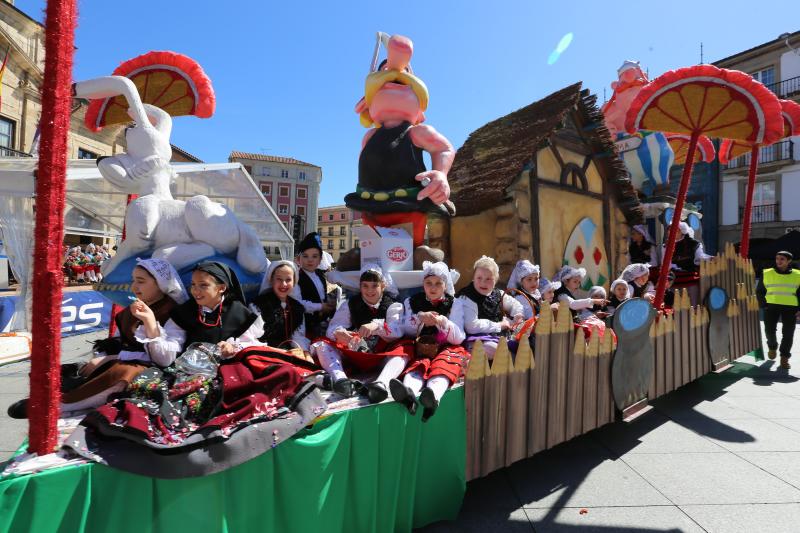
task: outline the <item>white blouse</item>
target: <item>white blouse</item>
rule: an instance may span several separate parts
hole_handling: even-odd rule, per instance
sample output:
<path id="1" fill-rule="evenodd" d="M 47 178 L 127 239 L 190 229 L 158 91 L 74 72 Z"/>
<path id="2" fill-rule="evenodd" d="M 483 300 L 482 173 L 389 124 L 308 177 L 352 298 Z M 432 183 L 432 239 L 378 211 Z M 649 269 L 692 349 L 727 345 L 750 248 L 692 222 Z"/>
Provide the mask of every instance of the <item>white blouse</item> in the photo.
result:
<path id="1" fill-rule="evenodd" d="M 290 295 L 304 306 L 306 313 L 312 313 L 320 311 L 322 308 L 322 303 L 314 302 L 302 299 L 300 284 L 295 284 Z M 320 295 L 321 302 L 325 302 L 327 295 L 327 291 L 318 275 L 314 272 L 310 272 L 302 270 L 311 280 Z"/>
<path id="2" fill-rule="evenodd" d="M 375 318 L 370 322 L 380 326 L 377 332 L 378 336 L 385 340 L 394 340 L 403 337 L 403 327 L 402 323 L 403 311 L 403 304 L 396 302 L 388 307 L 385 318 Z M 352 322 L 348 302 L 344 301 L 337 309 L 329 324 L 326 335 L 330 340 L 336 340 L 335 335 L 337 331 L 346 331 L 352 326 Z M 366 304 L 375 309 L 379 305 L 374 305 Z"/>
<path id="3" fill-rule="evenodd" d="M 502 331 L 500 322 L 496 322 L 486 319 L 480 319 L 478 316 L 478 306 L 476 302 L 466 296 L 462 296 L 456 299 L 462 302 L 464 321 L 464 327 L 465 333 L 470 335 L 481 334 L 498 334 Z M 515 299 L 503 291 L 502 302 L 502 307 L 505 314 L 515 319 L 524 316 L 522 305 Z"/>
<path id="4" fill-rule="evenodd" d="M 444 325 L 437 324 L 437 328 L 441 331 L 446 333 L 446 343 L 453 345 L 459 345 L 464 342 L 466 336 L 463 328 L 464 318 L 463 305 L 459 298 L 455 298 L 449 316 L 445 317 Z M 418 318 L 417 314 L 412 312 L 410 304 L 410 298 L 407 298 L 404 303 L 403 330 L 406 336 L 416 337 L 423 326 L 422 322 Z"/>

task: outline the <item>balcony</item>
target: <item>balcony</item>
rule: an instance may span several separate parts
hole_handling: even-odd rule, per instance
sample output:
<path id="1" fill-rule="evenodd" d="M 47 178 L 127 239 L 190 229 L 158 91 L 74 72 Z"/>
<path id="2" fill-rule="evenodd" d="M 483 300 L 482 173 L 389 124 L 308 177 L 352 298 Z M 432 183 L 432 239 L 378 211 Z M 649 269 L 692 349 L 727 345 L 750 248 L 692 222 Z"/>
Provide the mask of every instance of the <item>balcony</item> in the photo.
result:
<path id="1" fill-rule="evenodd" d="M 0 158 L 27 158 L 34 157 L 28 153 L 15 150 L 11 148 L 0 146 Z"/>
<path id="2" fill-rule="evenodd" d="M 780 214 L 779 203 L 774 204 L 762 205 L 756 205 L 752 206 L 751 215 L 751 223 L 761 223 L 776 222 L 780 220 Z M 744 207 L 739 207 L 739 220 L 743 220 Z"/>
<path id="3" fill-rule="evenodd" d="M 759 152 L 759 165 L 763 164 L 774 163 L 782 161 L 791 161 L 794 159 L 793 148 L 793 144 L 791 140 L 784 140 L 761 148 Z M 727 164 L 726 168 L 729 169 L 745 167 L 749 167 L 750 163 L 750 154 L 749 153 L 734 159 Z"/>
<path id="4" fill-rule="evenodd" d="M 780 98 L 792 98 L 800 96 L 800 76 L 766 85 L 766 87 L 774 93 Z"/>

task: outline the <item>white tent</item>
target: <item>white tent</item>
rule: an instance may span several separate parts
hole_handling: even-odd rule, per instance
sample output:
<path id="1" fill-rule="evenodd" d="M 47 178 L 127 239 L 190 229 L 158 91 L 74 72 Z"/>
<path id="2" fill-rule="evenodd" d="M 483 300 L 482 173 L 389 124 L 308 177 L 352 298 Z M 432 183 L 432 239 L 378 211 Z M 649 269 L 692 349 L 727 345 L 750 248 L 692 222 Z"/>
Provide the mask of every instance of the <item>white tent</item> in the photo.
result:
<path id="1" fill-rule="evenodd" d="M 207 164 L 203 163 L 173 163 L 177 178 L 170 188 L 175 199 L 185 199 L 202 194 L 229 207 L 240 219 L 254 228 L 263 245 L 280 249 L 281 258 L 292 257 L 294 244 L 291 235 L 240 163 Z M 66 191 L 65 232 L 74 234 L 120 238 L 123 229 L 127 194 L 118 190 L 101 176 L 94 160 L 73 160 L 68 162 Z M 13 271 L 23 289 L 29 277 L 33 224 L 33 202 L 35 187 L 35 171 L 39 160 L 26 158 L 2 159 L 0 161 L 0 229 Z"/>

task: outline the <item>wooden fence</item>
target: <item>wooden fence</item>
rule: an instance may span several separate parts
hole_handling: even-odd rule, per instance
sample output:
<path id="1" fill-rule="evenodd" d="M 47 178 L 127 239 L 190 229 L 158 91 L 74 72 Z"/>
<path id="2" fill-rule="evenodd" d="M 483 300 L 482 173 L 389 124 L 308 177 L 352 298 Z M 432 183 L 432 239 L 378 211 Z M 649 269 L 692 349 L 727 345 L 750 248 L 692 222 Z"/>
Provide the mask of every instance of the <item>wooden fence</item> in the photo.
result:
<path id="1" fill-rule="evenodd" d="M 535 349 L 531 349 L 526 337 L 513 358 L 504 340 L 500 342 L 491 366 L 480 343 L 476 343 L 466 375 L 465 386 L 467 426 L 467 480 L 478 478 L 613 421 L 617 415 L 612 393 L 611 366 L 615 351 L 610 330 L 601 337 L 595 329 L 587 341 L 582 330 L 575 331 L 569 312 L 558 313 L 555 317 L 548 306 L 543 306 L 535 330 Z M 709 314 L 704 305 L 691 306 L 688 292 L 684 289 L 676 291 L 674 308 L 671 314 L 660 315 L 651 327 L 650 336 L 653 342 L 654 367 L 647 397 L 652 400 L 695 380 L 712 370 L 708 346 Z M 752 264 L 734 254 L 729 245 L 723 253 L 701 264 L 701 294 L 705 295 L 712 286 L 724 287 L 730 298 L 727 313 L 730 322 L 730 360 L 761 348 L 758 306 L 754 293 L 755 281 Z"/>

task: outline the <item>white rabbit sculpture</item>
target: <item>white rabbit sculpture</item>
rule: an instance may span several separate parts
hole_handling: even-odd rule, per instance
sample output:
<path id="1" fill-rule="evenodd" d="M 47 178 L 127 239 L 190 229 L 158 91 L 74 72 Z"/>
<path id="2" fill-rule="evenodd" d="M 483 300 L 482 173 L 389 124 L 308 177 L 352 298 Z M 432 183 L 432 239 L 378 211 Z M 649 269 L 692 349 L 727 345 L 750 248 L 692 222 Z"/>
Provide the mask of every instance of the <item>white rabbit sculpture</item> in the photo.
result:
<path id="1" fill-rule="evenodd" d="M 239 220 L 227 207 L 199 194 L 185 201 L 173 199 L 169 186 L 175 174 L 169 162 L 172 154 L 170 139 L 172 117 L 160 108 L 142 102 L 134 83 L 128 78 L 120 76 L 108 76 L 75 83 L 72 89 L 76 97 L 91 99 L 124 96 L 129 104 L 128 114 L 136 123 L 125 130 L 127 153 L 98 159 L 97 166 L 102 176 L 122 191 L 140 195 L 127 206 L 125 218 L 126 238 L 119 246 L 116 255 L 102 266 L 103 275 L 107 277 L 124 259 L 151 252 L 153 257 L 165 259 L 178 270 L 215 254 L 235 255 L 237 263 L 244 269 L 253 273 L 265 272 L 269 264 L 260 240 L 253 229 Z"/>

